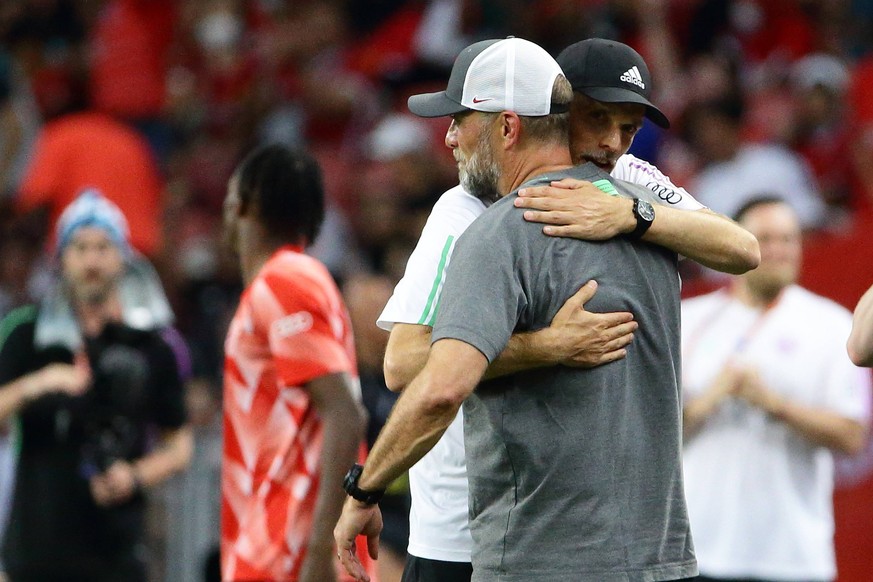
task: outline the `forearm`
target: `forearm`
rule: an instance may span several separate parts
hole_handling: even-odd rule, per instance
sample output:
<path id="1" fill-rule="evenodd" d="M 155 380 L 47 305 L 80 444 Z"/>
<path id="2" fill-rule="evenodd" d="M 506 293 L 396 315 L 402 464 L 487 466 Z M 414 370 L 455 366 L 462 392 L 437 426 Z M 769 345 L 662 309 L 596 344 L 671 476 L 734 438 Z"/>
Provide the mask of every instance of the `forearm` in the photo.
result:
<path id="1" fill-rule="evenodd" d="M 193 436 L 191 428 L 187 426 L 165 432 L 160 443 L 155 449 L 139 459 L 131 463 L 142 486 L 147 487 L 156 486 L 175 474 L 188 468 L 193 452 Z"/>
<path id="2" fill-rule="evenodd" d="M 484 379 L 492 379 L 521 371 L 556 364 L 555 351 L 549 349 L 545 329 L 537 332 L 526 332 L 513 334 L 502 353 L 489 365 L 484 374 Z"/>
<path id="3" fill-rule="evenodd" d="M 731 220 L 706 209 L 694 211 L 680 210 L 671 207 L 658 205 L 655 210 L 655 218 L 650 228 L 643 237 L 645 241 L 665 247 L 705 266 L 726 273 L 741 274 L 757 267 L 760 260 L 760 253 L 757 239 L 750 233 Z"/>
<path id="4" fill-rule="evenodd" d="M 385 354 L 384 371 L 387 387 L 394 392 L 402 391 L 424 368 L 429 355 L 432 329 L 427 326 L 407 324 L 396 324 L 391 334 Z M 559 347 L 549 342 L 554 339 L 547 328 L 536 332 L 517 333 L 513 335 L 502 353 L 489 366 L 484 377 L 489 379 L 506 375 L 520 371 L 558 363 Z"/>
<path id="5" fill-rule="evenodd" d="M 781 400 L 773 403 L 766 411 L 774 418 L 784 423 L 798 434 L 806 439 L 814 445 L 825 447 L 849 455 L 856 454 L 863 449 L 866 438 L 866 429 L 861 423 L 832 412 L 806 406 L 785 400 Z"/>
<path id="6" fill-rule="evenodd" d="M 29 374 L 7 384 L 0 389 L 0 422 L 3 422 L 16 415 L 34 396 L 34 384 L 32 378 L 33 374 Z"/>
<path id="7" fill-rule="evenodd" d="M 385 488 L 426 454 L 439 439 L 456 416 L 464 399 L 472 392 L 482 376 L 488 363 L 482 353 L 464 342 L 446 339 L 435 343 L 425 367 L 404 392 L 398 400 L 370 453 L 359 482 L 362 489 L 375 490 Z"/>
<path id="8" fill-rule="evenodd" d="M 852 362 L 859 366 L 873 367 L 873 286 L 871 286 L 861 298 L 854 311 L 852 329 L 847 344 L 847 350 Z"/>
<path id="9" fill-rule="evenodd" d="M 340 515 L 345 496 L 341 486 L 345 474 L 351 465 L 357 461 L 359 449 L 364 438 L 365 426 L 365 414 L 358 406 L 323 416 L 323 445 L 320 461 L 321 465 L 317 501 L 314 511 L 313 522 L 309 543 L 310 552 L 319 552 L 328 551 L 332 557 L 333 539 L 333 527 Z"/>
<path id="10" fill-rule="evenodd" d="M 0 388 L 0 423 L 5 421 L 19 413 L 25 406 L 45 393 L 47 389 L 43 377 L 42 370 L 38 370 L 20 377 Z"/>
<path id="11" fill-rule="evenodd" d="M 437 442 L 456 416 L 462 402 L 439 401 L 428 398 L 426 393 L 430 388 L 431 380 L 419 375 L 408 387 L 397 402 L 370 453 L 360 481 L 361 488 L 372 490 L 385 488 L 423 457 Z"/>

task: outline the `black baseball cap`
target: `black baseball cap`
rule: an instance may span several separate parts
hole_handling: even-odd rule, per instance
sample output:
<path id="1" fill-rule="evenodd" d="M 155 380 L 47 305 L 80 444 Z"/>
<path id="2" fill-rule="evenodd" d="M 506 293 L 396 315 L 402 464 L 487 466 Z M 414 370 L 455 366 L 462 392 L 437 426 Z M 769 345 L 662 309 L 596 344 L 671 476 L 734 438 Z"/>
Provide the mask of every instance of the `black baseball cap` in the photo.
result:
<path id="1" fill-rule="evenodd" d="M 651 74 L 642 56 L 628 45 L 615 41 L 599 38 L 591 38 L 573 44 L 564 49 L 556 59 L 570 82 L 574 91 L 579 92 L 597 101 L 609 103 L 638 103 L 646 106 L 646 116 L 661 128 L 668 128 L 670 124 L 666 116 L 649 100 L 652 89 Z"/>

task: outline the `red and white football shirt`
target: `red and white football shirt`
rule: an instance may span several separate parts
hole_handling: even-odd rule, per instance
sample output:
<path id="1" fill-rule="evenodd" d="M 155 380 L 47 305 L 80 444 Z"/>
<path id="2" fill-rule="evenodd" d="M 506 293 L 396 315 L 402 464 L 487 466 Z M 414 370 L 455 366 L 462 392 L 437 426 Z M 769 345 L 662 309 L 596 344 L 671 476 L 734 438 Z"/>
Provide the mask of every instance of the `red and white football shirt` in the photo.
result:
<path id="1" fill-rule="evenodd" d="M 224 447 L 222 471 L 222 507 L 221 546 L 222 578 L 225 582 L 248 581 L 296 581 L 306 551 L 318 492 L 323 426 L 306 389 L 307 382 L 330 373 L 346 373 L 358 379 L 352 332 L 346 308 L 332 278 L 324 266 L 297 247 L 286 246 L 270 258 L 244 293 L 230 326 L 225 345 L 224 406 Z M 367 560 L 365 543 L 358 544 L 361 561 Z M 361 462 L 365 452 L 362 444 Z"/>

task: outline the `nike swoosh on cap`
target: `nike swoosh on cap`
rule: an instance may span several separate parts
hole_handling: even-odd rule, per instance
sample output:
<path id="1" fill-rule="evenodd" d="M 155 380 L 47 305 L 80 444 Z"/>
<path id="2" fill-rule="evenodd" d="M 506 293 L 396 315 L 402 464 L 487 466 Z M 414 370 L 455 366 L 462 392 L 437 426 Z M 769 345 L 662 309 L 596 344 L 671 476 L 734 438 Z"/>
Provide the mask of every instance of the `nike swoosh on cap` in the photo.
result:
<path id="1" fill-rule="evenodd" d="M 475 104 L 481 103 L 486 101 L 493 100 L 493 98 L 484 98 L 480 99 L 476 97 L 473 97 L 472 102 Z"/>

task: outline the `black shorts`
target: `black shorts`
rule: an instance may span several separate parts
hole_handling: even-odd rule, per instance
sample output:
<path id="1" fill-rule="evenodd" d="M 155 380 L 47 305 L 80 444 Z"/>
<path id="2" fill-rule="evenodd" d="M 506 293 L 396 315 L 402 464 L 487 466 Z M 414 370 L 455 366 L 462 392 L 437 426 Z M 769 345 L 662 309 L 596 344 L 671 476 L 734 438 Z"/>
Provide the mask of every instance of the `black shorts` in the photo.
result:
<path id="1" fill-rule="evenodd" d="M 454 562 L 431 560 L 408 555 L 402 577 L 400 582 L 470 582 L 472 575 L 472 564 L 465 562 Z"/>

